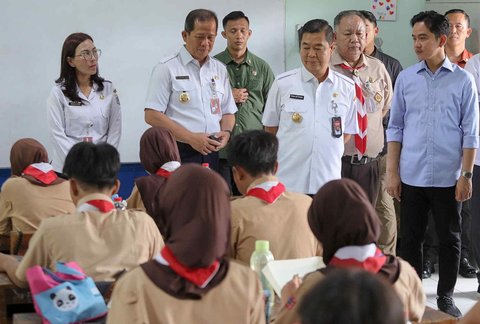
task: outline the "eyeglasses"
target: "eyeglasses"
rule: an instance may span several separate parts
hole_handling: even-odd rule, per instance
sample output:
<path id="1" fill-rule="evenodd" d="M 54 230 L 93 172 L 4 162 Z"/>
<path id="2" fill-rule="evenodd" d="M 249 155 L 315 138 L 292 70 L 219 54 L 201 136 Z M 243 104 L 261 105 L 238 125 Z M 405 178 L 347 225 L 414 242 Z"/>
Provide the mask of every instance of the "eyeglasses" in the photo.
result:
<path id="1" fill-rule="evenodd" d="M 95 49 L 91 51 L 84 51 L 79 54 L 80 55 L 76 55 L 77 57 L 79 56 L 86 60 L 92 60 L 93 58 L 97 59 L 101 56 L 101 52 L 102 53 L 100 49 Z"/>

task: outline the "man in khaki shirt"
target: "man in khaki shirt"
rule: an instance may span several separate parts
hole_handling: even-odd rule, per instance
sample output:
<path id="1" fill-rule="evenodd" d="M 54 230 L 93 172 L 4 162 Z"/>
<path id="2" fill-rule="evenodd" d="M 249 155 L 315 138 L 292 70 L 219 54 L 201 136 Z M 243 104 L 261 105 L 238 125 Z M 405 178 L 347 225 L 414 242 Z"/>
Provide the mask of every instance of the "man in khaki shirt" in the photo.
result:
<path id="1" fill-rule="evenodd" d="M 278 166 L 277 160 L 278 140 L 273 134 L 258 130 L 251 130 L 235 136 L 231 142 L 228 157 L 233 169 L 234 180 L 239 190 L 245 196 L 232 201 L 232 226 L 230 246 L 230 256 L 248 265 L 257 240 L 268 240 L 270 244 L 270 249 L 275 259 L 284 259 L 303 258 L 318 255 L 318 244 L 309 227 L 307 219 L 307 212 L 312 200 L 307 195 L 285 191 L 285 186 L 274 176 Z"/>
<path id="2" fill-rule="evenodd" d="M 342 177 L 350 178 L 359 183 L 366 192 L 371 202 L 375 206 L 380 186 L 378 156 L 383 149 L 384 139 L 382 120 L 389 109 L 392 96 L 392 87 L 391 80 L 383 63 L 377 59 L 363 54 L 366 43 L 366 27 L 362 14 L 355 10 L 341 11 L 334 19 L 336 49 L 331 58 L 331 68 L 353 79 L 357 85 L 362 89 L 368 125 L 366 131 L 366 149 L 363 155 L 359 156 L 356 146 L 356 138 L 352 137 L 346 144 L 344 156 L 342 160 Z"/>
<path id="3" fill-rule="evenodd" d="M 26 254 L 20 263 L 12 256 L 0 254 L 0 271 L 6 271 L 13 283 L 21 287 L 27 287 L 25 271 L 32 266 L 37 265 L 53 269 L 56 261 L 76 261 L 84 271 L 96 281 L 113 280 L 116 274 L 125 269 L 128 270 L 155 257 L 163 245 L 163 240 L 152 218 L 143 212 L 133 211 L 117 211 L 110 197 L 117 192 L 119 185 L 117 174 L 120 168 L 119 152 L 112 146 L 105 143 L 97 144 L 81 142 L 72 147 L 66 158 L 63 173 L 69 177 L 72 199 L 76 206 L 76 213 L 59 216 L 43 221 L 31 240 Z"/>

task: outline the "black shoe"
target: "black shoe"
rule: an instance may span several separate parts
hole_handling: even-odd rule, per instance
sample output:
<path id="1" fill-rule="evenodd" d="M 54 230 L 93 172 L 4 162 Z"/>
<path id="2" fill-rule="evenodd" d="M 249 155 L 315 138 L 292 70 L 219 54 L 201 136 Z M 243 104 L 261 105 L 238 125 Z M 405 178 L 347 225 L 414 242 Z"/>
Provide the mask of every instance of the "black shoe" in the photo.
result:
<path id="1" fill-rule="evenodd" d="M 469 262 L 467 258 L 462 258 L 460 261 L 459 273 L 462 277 L 467 278 L 476 278 L 476 274 L 477 272 L 476 268 L 472 266 Z"/>
<path id="2" fill-rule="evenodd" d="M 430 260 L 426 260 L 423 265 L 422 279 L 426 279 L 430 278 L 432 273 L 435 273 L 435 269 L 434 266 Z"/>
<path id="3" fill-rule="evenodd" d="M 438 309 L 445 313 L 446 313 L 456 318 L 458 318 L 462 317 L 462 313 L 460 311 L 455 305 L 454 301 L 452 297 L 444 296 L 439 296 L 441 297 L 437 297 L 437 305 Z"/>

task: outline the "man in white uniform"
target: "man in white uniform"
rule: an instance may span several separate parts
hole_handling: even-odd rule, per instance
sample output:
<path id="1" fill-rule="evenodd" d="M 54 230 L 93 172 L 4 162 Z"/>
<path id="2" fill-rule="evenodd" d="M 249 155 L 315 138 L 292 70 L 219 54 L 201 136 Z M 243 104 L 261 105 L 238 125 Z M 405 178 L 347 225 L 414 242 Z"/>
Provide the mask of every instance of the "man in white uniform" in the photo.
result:
<path id="1" fill-rule="evenodd" d="M 228 143 L 235 121 L 234 114 L 237 110 L 231 91 L 225 66 L 217 60 L 209 56 L 214 44 L 217 33 L 218 19 L 213 11 L 202 9 L 195 9 L 188 14 L 185 23 L 185 30 L 181 33 L 185 44 L 177 54 L 165 58 L 153 69 L 147 94 L 145 113 L 145 119 L 148 124 L 169 129 L 177 140 L 182 162 L 209 163 L 210 168 L 218 171 L 218 151 Z"/>
<path id="2" fill-rule="evenodd" d="M 354 106 L 355 90 L 353 81 L 329 68 L 329 63 L 333 47 L 333 30 L 325 20 L 315 19 L 306 23 L 299 32 L 300 46 L 300 55 L 303 66 L 279 75 L 273 84 L 268 97 L 262 121 L 266 131 L 277 135 L 279 142 L 279 150 L 278 159 L 279 163 L 278 176 L 288 190 L 314 195 L 325 182 L 341 178 L 341 160 L 344 150 L 344 142 L 357 132 L 356 111 Z"/>

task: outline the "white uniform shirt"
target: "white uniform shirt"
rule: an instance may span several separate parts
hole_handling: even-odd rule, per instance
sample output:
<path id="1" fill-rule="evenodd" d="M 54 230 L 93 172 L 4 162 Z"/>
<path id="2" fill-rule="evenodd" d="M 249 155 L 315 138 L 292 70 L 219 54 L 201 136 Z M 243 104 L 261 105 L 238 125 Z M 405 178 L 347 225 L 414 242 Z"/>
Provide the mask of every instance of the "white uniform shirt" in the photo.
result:
<path id="1" fill-rule="evenodd" d="M 270 90 L 265 109 L 262 122 L 266 127 L 278 127 L 279 150 L 278 157 L 279 166 L 278 177 L 285 185 L 288 190 L 315 195 L 319 188 L 329 181 L 341 178 L 341 160 L 344 150 L 343 135 L 335 138 L 332 134 L 332 117 L 341 117 L 342 133 L 357 134 L 356 112 L 354 104 L 355 92 L 354 84 L 352 80 L 330 69 L 327 78 L 321 83 L 303 67 L 280 74 L 274 82 Z"/>
<path id="2" fill-rule="evenodd" d="M 88 98 L 81 92 L 77 86 L 78 95 L 83 101 L 83 105 L 68 98 L 63 94 L 61 86 L 57 84 L 53 88 L 47 100 L 47 116 L 53 141 L 54 152 L 52 165 L 55 171 L 60 172 L 62 171 L 65 158 L 68 152 L 73 145 L 84 140 L 85 137 L 91 137 L 94 143 L 102 142 L 106 142 L 118 148 L 121 135 L 121 109 L 119 100 L 115 89 L 110 81 L 103 81 L 104 87 L 103 91 L 98 91 L 98 85 L 94 83 Z"/>
<path id="3" fill-rule="evenodd" d="M 471 73 L 474 77 L 478 94 L 480 99 L 480 54 L 476 54 L 468 60 L 465 66 L 465 70 Z M 475 159 L 475 165 L 480 166 L 480 154 L 477 153 Z"/>
<path id="4" fill-rule="evenodd" d="M 215 133 L 221 130 L 219 122 L 224 114 L 234 114 L 237 110 L 230 87 L 226 68 L 221 62 L 209 56 L 204 64 L 200 66 L 198 61 L 193 58 L 183 45 L 176 55 L 167 57 L 153 68 L 148 89 L 145 107 L 161 112 L 191 132 Z M 216 97 L 220 100 L 220 111 L 212 114 L 211 99 Z"/>

